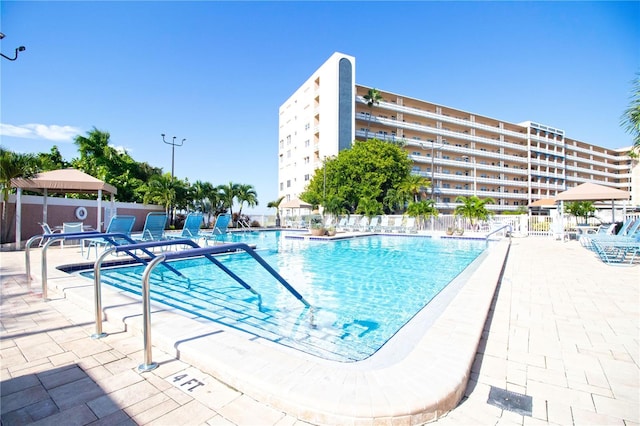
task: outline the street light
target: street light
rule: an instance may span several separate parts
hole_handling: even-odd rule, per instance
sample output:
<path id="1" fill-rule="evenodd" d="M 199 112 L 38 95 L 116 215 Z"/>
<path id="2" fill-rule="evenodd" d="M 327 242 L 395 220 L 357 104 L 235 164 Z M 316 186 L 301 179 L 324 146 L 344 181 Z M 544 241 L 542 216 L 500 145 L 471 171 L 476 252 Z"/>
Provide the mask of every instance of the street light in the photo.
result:
<path id="1" fill-rule="evenodd" d="M 161 134 L 164 143 L 172 146 L 171 170 L 171 179 L 172 185 L 174 180 L 174 169 L 175 147 L 178 146 L 182 146 L 186 139 L 182 139 L 181 143 L 176 143 L 176 136 L 173 137 L 171 142 L 165 141 L 165 134 Z M 171 209 L 171 225 L 174 225 L 175 221 L 174 207 L 172 204 Z"/>
<path id="2" fill-rule="evenodd" d="M 171 142 L 169 142 L 165 140 L 165 134 L 161 134 L 164 143 L 172 146 L 172 150 L 171 171 L 171 177 L 173 182 L 174 174 L 174 165 L 175 151 L 175 147 L 178 146 L 178 147 L 182 146 L 186 139 L 182 139 L 181 143 L 176 143 L 176 136 L 174 136 Z"/>
<path id="3" fill-rule="evenodd" d="M 19 46 L 19 47 L 15 49 L 15 53 L 13 58 L 12 58 L 1 53 L 0 54 L 2 57 L 10 61 L 14 61 L 17 59 L 19 51 L 20 52 L 22 52 L 26 50 L 25 46 Z M 0 32 L 0 40 L 4 38 L 5 36 L 4 34 Z"/>

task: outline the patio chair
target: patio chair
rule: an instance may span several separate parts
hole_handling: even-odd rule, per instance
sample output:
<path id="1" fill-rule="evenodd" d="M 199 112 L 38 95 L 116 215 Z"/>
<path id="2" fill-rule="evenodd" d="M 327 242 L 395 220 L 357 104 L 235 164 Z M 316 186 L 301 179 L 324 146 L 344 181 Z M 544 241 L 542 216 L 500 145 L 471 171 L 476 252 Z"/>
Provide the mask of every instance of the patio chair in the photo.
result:
<path id="1" fill-rule="evenodd" d="M 376 216 L 371 219 L 371 220 L 368 227 L 368 231 L 373 232 L 377 232 L 379 228 L 379 224 L 378 226 L 379 220 L 380 220 L 378 216 Z"/>
<path id="2" fill-rule="evenodd" d="M 165 239 L 164 231 L 167 223 L 168 215 L 162 212 L 149 212 L 146 217 L 144 226 L 141 234 L 133 234 L 132 238 L 137 241 L 157 241 Z"/>
<path id="3" fill-rule="evenodd" d="M 203 222 L 203 217 L 202 213 L 191 212 L 187 215 L 181 233 L 177 235 L 171 235 L 167 238 L 174 239 L 190 239 L 197 242 L 201 237 L 200 229 Z"/>
<path id="4" fill-rule="evenodd" d="M 336 230 L 343 231 L 344 231 L 347 225 L 348 219 L 347 217 L 342 217 L 336 226 Z"/>
<path id="5" fill-rule="evenodd" d="M 83 222 L 63 222 L 62 234 L 73 233 L 77 233 L 84 232 L 83 226 Z M 65 244 L 69 246 L 70 245 L 80 245 L 82 253 L 84 246 L 80 240 L 65 240 L 60 240 L 60 245 L 63 250 Z"/>
<path id="6" fill-rule="evenodd" d="M 115 233 L 119 233 L 130 237 L 135 221 L 135 216 L 121 215 L 114 215 L 111 219 L 107 228 L 104 234 Z M 103 247 L 106 249 L 112 243 L 100 237 L 96 237 L 82 240 L 83 251 L 86 243 L 87 252 L 85 257 L 89 258 L 92 246 L 95 250 L 97 258 L 99 247 Z M 124 244 L 131 243 L 126 238 L 118 237 L 113 237 L 112 241 L 117 244 Z"/>
<path id="7" fill-rule="evenodd" d="M 199 236 L 203 238 L 207 246 L 209 241 L 217 241 L 221 236 L 225 235 L 228 231 L 228 226 L 232 217 L 228 214 L 221 214 L 217 216 L 217 217 L 211 232 L 203 233 L 199 233 Z"/>
<path id="8" fill-rule="evenodd" d="M 39 222 L 38 224 L 40 225 L 43 231 L 43 234 L 50 234 L 59 233 L 63 230 L 59 229 L 53 231 L 47 223 L 43 223 Z M 39 246 L 41 247 L 49 240 L 43 238 L 40 241 Z"/>
<path id="9" fill-rule="evenodd" d="M 380 221 L 379 228 L 380 232 L 390 232 L 391 230 L 390 219 L 387 215 L 383 215 Z"/>

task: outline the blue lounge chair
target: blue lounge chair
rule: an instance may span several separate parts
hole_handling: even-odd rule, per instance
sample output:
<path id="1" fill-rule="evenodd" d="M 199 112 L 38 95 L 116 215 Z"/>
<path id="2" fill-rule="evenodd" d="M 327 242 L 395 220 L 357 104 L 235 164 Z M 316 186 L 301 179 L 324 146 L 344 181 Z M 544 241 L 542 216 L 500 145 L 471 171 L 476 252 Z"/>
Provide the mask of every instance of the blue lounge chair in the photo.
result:
<path id="1" fill-rule="evenodd" d="M 624 264 L 633 265 L 635 260 L 640 254 L 640 241 L 618 240 L 613 239 L 601 240 L 596 239 L 592 241 L 592 246 L 594 250 L 598 255 L 602 261 L 610 265 L 622 265 Z"/>
<path id="2" fill-rule="evenodd" d="M 200 233 L 200 237 L 202 237 L 205 241 L 205 243 L 207 246 L 209 241 L 215 241 L 219 240 L 221 236 L 225 235 L 228 231 L 228 226 L 232 217 L 228 214 L 220 214 L 216 219 L 212 231 L 207 233 Z"/>
<path id="3" fill-rule="evenodd" d="M 111 219 L 105 232 L 106 234 L 115 233 L 123 234 L 126 236 L 131 237 L 132 230 L 136 219 L 135 216 L 123 215 L 114 215 Z M 87 258 L 89 258 L 91 247 L 94 247 L 96 252 L 96 258 L 98 254 L 98 247 L 104 246 L 105 248 L 112 243 L 100 237 L 96 237 L 82 240 L 83 250 L 86 242 L 87 253 L 86 254 Z M 120 237 L 115 237 L 111 240 L 117 244 L 126 244 L 131 243 L 126 238 Z"/>
<path id="4" fill-rule="evenodd" d="M 185 239 L 185 238 L 193 240 L 197 242 L 201 237 L 200 228 L 203 221 L 203 216 L 201 213 L 197 213 L 189 213 L 185 219 L 185 222 L 181 233 L 177 235 L 173 235 L 169 238 L 178 239 Z"/>
<path id="5" fill-rule="evenodd" d="M 168 216 L 166 213 L 160 212 L 152 212 L 147 215 L 143 229 L 141 234 L 135 234 L 131 237 L 137 241 L 156 241 L 165 239 L 164 233 L 167 222 Z"/>

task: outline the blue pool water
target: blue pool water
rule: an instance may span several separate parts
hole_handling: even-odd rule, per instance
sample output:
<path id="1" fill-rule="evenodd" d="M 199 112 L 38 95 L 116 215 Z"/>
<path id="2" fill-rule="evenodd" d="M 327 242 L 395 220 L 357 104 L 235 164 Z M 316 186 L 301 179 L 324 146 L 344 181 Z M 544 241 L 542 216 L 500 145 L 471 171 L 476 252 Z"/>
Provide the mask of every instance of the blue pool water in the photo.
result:
<path id="1" fill-rule="evenodd" d="M 257 291 L 260 297 L 245 289 L 206 259 L 180 260 L 171 264 L 185 276 L 180 277 L 159 265 L 151 278 L 151 298 L 199 317 L 220 323 L 326 359 L 342 361 L 355 361 L 365 359 L 374 353 L 480 254 L 486 247 L 486 241 L 400 236 L 372 236 L 332 241 L 319 241 L 288 238 L 292 233 L 268 231 L 232 234 L 225 240 L 256 245 L 258 254 L 274 268 L 314 307 L 310 311 L 248 255 L 243 253 L 220 255 L 218 259 Z M 102 273 L 102 282 L 140 295 L 143 266 L 126 266 L 106 269 Z M 84 272 L 85 276 L 93 276 L 92 272 Z"/>

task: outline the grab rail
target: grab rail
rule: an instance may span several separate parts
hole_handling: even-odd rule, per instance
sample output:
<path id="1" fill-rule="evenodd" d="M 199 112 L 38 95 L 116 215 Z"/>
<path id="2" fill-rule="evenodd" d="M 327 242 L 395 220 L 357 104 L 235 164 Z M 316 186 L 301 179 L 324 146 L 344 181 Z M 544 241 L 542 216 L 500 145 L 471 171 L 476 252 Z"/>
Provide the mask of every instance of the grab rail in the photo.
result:
<path id="1" fill-rule="evenodd" d="M 151 333 L 151 317 L 149 280 L 151 273 L 157 264 L 166 260 L 171 260 L 201 256 L 224 252 L 231 250 L 242 250 L 250 255 L 299 300 L 307 307 L 313 309 L 309 303 L 292 287 L 265 261 L 260 256 L 255 253 L 253 249 L 246 244 L 242 243 L 236 243 L 219 246 L 208 247 L 162 254 L 151 261 L 144 270 L 141 287 L 143 303 L 143 324 L 144 346 L 144 363 L 138 367 L 138 371 L 143 372 L 149 371 L 157 368 L 157 363 L 152 362 Z"/>
<path id="2" fill-rule="evenodd" d="M 188 245 L 194 248 L 200 248 L 200 246 L 192 240 L 186 239 L 162 240 L 152 241 L 127 245 L 122 245 L 113 247 L 103 253 L 96 261 L 94 265 L 94 297 L 96 321 L 96 333 L 90 336 L 95 339 L 105 337 L 107 334 L 103 332 L 102 327 L 101 279 L 101 267 L 104 260 L 108 255 L 114 252 L 128 252 L 132 250 L 167 246 L 172 245 Z M 251 292 L 261 300 L 261 296 L 253 288 L 211 255 L 204 256 L 243 286 L 243 287 Z M 169 267 L 163 259 L 162 265 Z M 149 262 L 143 262 L 148 266 Z M 179 276 L 184 276 L 180 272 Z M 175 270 L 172 266 L 170 269 Z"/>
<path id="3" fill-rule="evenodd" d="M 512 232 L 512 226 L 509 224 L 505 225 L 504 225 L 490 232 L 486 235 L 486 239 L 488 240 L 490 236 L 506 228 L 508 228 L 510 233 Z"/>
<path id="4" fill-rule="evenodd" d="M 32 243 L 39 239 L 41 240 L 48 239 L 44 245 L 42 251 L 41 269 L 42 279 L 42 294 L 43 300 L 47 301 L 47 287 L 46 283 L 47 279 L 47 270 L 46 249 L 55 241 L 66 239 L 66 235 L 70 237 L 67 239 L 84 239 L 78 237 L 92 238 L 100 233 L 97 231 L 88 231 L 90 232 L 71 233 L 63 234 L 59 233 L 55 234 L 41 234 L 31 237 L 27 242 L 25 248 L 25 269 L 28 289 L 31 291 L 31 282 L 32 280 L 31 273 L 30 250 Z"/>
<path id="5" fill-rule="evenodd" d="M 30 258 L 29 247 L 38 237 L 42 239 L 48 239 L 42 249 L 41 267 L 42 287 L 42 296 L 44 301 L 48 300 L 47 295 L 47 251 L 49 246 L 56 241 L 70 239 L 79 240 L 101 238 L 110 243 L 117 246 L 114 238 L 121 238 L 126 240 L 131 243 L 136 243 L 131 237 L 123 233 L 103 233 L 96 231 L 88 232 L 66 233 L 48 234 L 44 234 L 40 236 L 34 236 L 27 242 L 27 246 L 25 250 L 25 264 L 28 286 L 29 290 L 31 287 Z M 133 253 L 125 251 L 132 257 L 141 263 L 147 264 L 148 262 Z M 139 248 L 150 257 L 154 257 L 154 254 L 144 248 Z M 183 275 L 174 268 L 169 265 L 164 265 L 169 269 L 181 276 Z"/>

